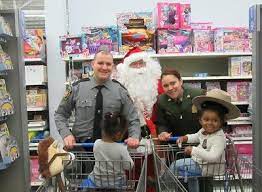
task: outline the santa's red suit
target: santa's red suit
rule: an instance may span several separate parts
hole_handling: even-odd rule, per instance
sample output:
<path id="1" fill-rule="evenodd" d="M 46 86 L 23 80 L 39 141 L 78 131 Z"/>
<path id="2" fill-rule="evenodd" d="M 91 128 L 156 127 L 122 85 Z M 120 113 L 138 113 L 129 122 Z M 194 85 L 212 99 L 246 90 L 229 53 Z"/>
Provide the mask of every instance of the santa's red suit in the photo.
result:
<path id="1" fill-rule="evenodd" d="M 154 124 L 151 119 L 152 115 L 153 107 L 157 100 L 157 97 L 159 93 L 159 81 L 161 73 L 161 67 L 159 63 L 155 60 L 150 57 L 147 52 L 142 52 L 139 48 L 135 47 L 128 52 L 125 56 L 122 63 L 117 66 L 117 80 L 124 85 L 127 89 L 130 95 L 139 114 L 141 128 L 146 125 L 150 129 L 151 136 L 156 137 L 156 129 Z M 148 163 L 148 175 L 153 177 L 154 176 L 153 172 L 154 168 L 153 163 Z M 152 189 L 146 191 L 154 191 L 152 187 Z M 153 159 L 149 156 L 148 160 Z"/>

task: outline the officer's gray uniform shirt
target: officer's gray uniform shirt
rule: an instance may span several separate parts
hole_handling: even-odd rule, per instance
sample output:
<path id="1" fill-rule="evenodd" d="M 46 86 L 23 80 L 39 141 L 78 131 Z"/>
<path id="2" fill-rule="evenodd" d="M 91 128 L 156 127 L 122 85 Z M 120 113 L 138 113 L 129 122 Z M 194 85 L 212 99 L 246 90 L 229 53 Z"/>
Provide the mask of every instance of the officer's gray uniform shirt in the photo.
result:
<path id="1" fill-rule="evenodd" d="M 55 114 L 55 118 L 56 126 L 60 134 L 63 138 L 71 134 L 71 133 L 68 127 L 68 120 L 71 115 L 73 109 L 75 108 L 75 122 L 72 129 L 72 132 L 75 137 L 81 141 L 84 141 L 89 138 L 93 136 L 93 130 L 95 110 L 96 95 L 99 90 L 95 87 L 98 85 L 93 77 L 92 78 L 78 82 L 73 85 L 71 94 L 67 98 L 62 100 Z M 103 115 L 108 112 L 119 112 L 127 118 L 128 123 L 128 127 L 129 137 L 139 138 L 141 133 L 140 129 L 139 118 L 136 110 L 133 104 L 131 99 L 128 94 L 127 90 L 118 83 L 111 80 L 109 80 L 104 83 L 104 87 L 102 88 L 103 100 Z"/>

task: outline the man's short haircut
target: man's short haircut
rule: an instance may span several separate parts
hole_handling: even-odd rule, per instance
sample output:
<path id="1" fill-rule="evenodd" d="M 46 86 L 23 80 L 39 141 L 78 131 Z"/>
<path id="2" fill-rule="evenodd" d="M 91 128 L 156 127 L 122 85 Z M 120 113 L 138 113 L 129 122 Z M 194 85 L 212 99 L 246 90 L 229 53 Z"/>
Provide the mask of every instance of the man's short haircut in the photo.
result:
<path id="1" fill-rule="evenodd" d="M 105 50 L 100 50 L 95 54 L 94 59 L 95 61 L 98 54 L 106 55 L 110 55 L 113 59 L 113 56 L 109 51 Z"/>

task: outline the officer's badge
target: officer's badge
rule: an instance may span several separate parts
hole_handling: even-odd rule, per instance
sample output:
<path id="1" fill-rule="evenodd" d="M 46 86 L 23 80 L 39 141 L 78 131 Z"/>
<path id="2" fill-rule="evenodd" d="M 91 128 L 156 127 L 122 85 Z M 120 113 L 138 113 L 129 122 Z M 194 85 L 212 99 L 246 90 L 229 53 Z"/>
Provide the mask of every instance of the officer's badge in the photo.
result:
<path id="1" fill-rule="evenodd" d="M 192 105 L 192 113 L 197 113 L 197 109 L 195 105 Z"/>

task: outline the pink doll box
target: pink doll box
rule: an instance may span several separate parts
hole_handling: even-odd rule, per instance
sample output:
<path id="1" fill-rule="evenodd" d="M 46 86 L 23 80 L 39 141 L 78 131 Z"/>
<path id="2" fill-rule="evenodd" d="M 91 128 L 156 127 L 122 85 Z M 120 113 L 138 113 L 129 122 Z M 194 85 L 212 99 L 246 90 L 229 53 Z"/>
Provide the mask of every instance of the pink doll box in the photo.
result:
<path id="1" fill-rule="evenodd" d="M 209 91 L 213 89 L 221 89 L 220 82 L 216 82 L 218 81 L 214 82 L 206 82 L 206 87 L 207 91 Z"/>
<path id="2" fill-rule="evenodd" d="M 227 91 L 231 96 L 231 101 L 233 102 L 237 101 L 237 86 L 236 82 L 227 82 Z"/>
<path id="3" fill-rule="evenodd" d="M 214 32 L 211 30 L 193 30 L 193 38 L 194 52 L 213 52 L 214 50 Z"/>
<path id="4" fill-rule="evenodd" d="M 248 101 L 249 95 L 249 89 L 250 83 L 248 82 L 236 82 L 237 84 L 237 101 Z"/>
<path id="5" fill-rule="evenodd" d="M 180 28 L 183 29 L 187 29 L 191 28 L 191 8 L 190 4 L 180 4 Z"/>
<path id="6" fill-rule="evenodd" d="M 157 19 L 156 17 L 157 22 L 157 26 L 158 28 L 169 29 L 179 29 L 180 25 L 179 21 L 180 9 L 180 4 L 178 3 L 173 3 L 163 2 L 159 2 L 161 3 L 157 3 Z"/>
<path id="7" fill-rule="evenodd" d="M 159 29 L 158 32 L 157 43 L 157 47 L 158 53 L 162 54 L 169 53 L 191 53 L 193 48 L 192 43 L 192 31 L 190 30 L 175 30 Z"/>
<path id="8" fill-rule="evenodd" d="M 62 58 L 68 58 L 69 56 L 76 57 L 81 57 L 82 55 L 82 43 L 81 36 L 69 36 L 65 35 L 67 36 L 61 36 L 60 39 L 60 50 Z"/>
<path id="9" fill-rule="evenodd" d="M 250 51 L 250 40 L 248 30 L 245 28 L 216 28 L 214 34 L 214 39 L 215 51 L 218 52 L 245 52 Z"/>

